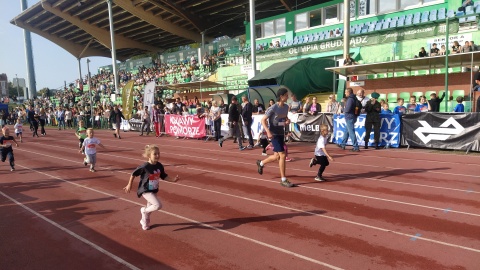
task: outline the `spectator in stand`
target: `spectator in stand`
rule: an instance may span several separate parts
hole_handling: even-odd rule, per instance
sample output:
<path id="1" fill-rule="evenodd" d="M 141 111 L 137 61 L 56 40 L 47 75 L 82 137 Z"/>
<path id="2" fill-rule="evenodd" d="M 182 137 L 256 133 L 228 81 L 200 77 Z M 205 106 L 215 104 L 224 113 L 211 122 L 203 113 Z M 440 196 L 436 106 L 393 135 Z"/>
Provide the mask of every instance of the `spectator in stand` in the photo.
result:
<path id="1" fill-rule="evenodd" d="M 389 104 L 388 103 L 384 103 L 382 106 L 381 114 L 392 114 L 392 112 L 389 108 Z"/>
<path id="2" fill-rule="evenodd" d="M 397 101 L 398 106 L 395 107 L 393 113 L 395 114 L 399 114 L 400 116 L 406 113 L 407 109 L 404 105 L 404 99 L 402 98 L 398 98 Z"/>
<path id="3" fill-rule="evenodd" d="M 439 55 L 446 55 L 446 49 L 445 45 L 442 45 L 440 51 L 439 50 Z"/>
<path id="4" fill-rule="evenodd" d="M 377 99 L 381 96 L 377 92 L 373 92 L 369 101 L 366 105 L 365 108 L 366 113 L 365 126 L 366 131 L 364 139 L 365 141 L 364 149 L 368 149 L 368 146 L 370 138 L 371 131 L 373 125 L 374 133 L 374 141 L 375 149 L 379 149 L 380 131 L 381 120 L 380 118 L 381 106 Z"/>
<path id="5" fill-rule="evenodd" d="M 276 48 L 280 48 L 281 46 L 279 41 L 277 40 L 275 43 L 274 47 Z"/>
<path id="6" fill-rule="evenodd" d="M 358 100 L 362 103 L 362 108 L 361 113 L 364 114 L 365 112 L 365 107 L 368 102 L 369 102 L 370 98 L 366 97 L 365 94 L 365 90 L 363 89 L 361 89 L 357 91 L 356 96 Z"/>
<path id="7" fill-rule="evenodd" d="M 465 45 L 463 47 L 462 45 L 461 52 L 464 53 L 471 52 L 473 51 L 470 45 L 469 41 L 465 41 Z"/>
<path id="8" fill-rule="evenodd" d="M 460 53 L 461 49 L 461 47 L 458 42 L 459 41 L 454 41 L 454 46 L 453 44 L 451 53 L 453 54 Z"/>
<path id="9" fill-rule="evenodd" d="M 225 58 L 226 56 L 226 52 L 224 48 L 222 47 L 218 53 L 217 55 L 218 59 L 218 60 L 224 64 Z"/>
<path id="10" fill-rule="evenodd" d="M 225 104 L 223 98 L 220 102 L 219 109 L 220 107 L 220 114 L 225 114 L 227 111 L 227 106 Z"/>
<path id="11" fill-rule="evenodd" d="M 434 93 L 433 92 L 430 96 L 431 99 L 428 102 L 429 108 L 429 112 L 439 112 L 441 102 L 442 102 L 445 97 L 445 92 L 443 92 L 443 94 L 441 98 L 438 98 L 436 94 Z"/>
<path id="12" fill-rule="evenodd" d="M 245 125 L 248 138 L 249 145 L 246 147 L 251 150 L 254 146 L 253 136 L 252 129 L 252 124 L 253 120 L 252 116 L 253 110 L 253 106 L 248 99 L 247 95 L 243 95 L 242 98 L 242 109 L 241 114 L 243 121 L 244 125 Z"/>
<path id="13" fill-rule="evenodd" d="M 463 12 L 467 11 L 466 10 L 466 7 L 469 6 L 473 6 L 474 4 L 475 3 L 471 0 L 464 0 L 462 3 L 461 7 L 458 8 L 458 11 Z"/>
<path id="14" fill-rule="evenodd" d="M 65 111 L 61 105 L 57 110 L 56 113 L 56 117 L 58 125 L 58 130 L 61 130 L 62 126 L 65 131 Z"/>
<path id="15" fill-rule="evenodd" d="M 269 104 L 268 108 L 274 105 L 275 105 L 275 101 L 272 99 L 269 100 Z"/>
<path id="16" fill-rule="evenodd" d="M 437 48 L 437 44 L 435 43 L 433 43 L 432 46 L 430 54 L 430 56 L 437 56 L 439 55 L 439 51 L 441 51 Z"/>
<path id="17" fill-rule="evenodd" d="M 183 110 L 184 112 L 183 107 L 186 107 L 185 104 L 182 103 L 180 99 L 181 98 L 176 98 L 176 102 L 173 107 L 172 113 L 175 114 L 182 114 Z"/>
<path id="18" fill-rule="evenodd" d="M 256 99 L 255 98 L 252 112 L 254 115 L 263 114 L 265 112 L 265 108 L 263 104 L 260 104 L 258 99 Z"/>
<path id="19" fill-rule="evenodd" d="M 329 97 L 329 100 L 327 104 L 326 112 L 328 113 L 332 113 L 336 114 L 339 108 L 340 104 L 335 100 L 335 97 L 332 93 Z"/>
<path id="20" fill-rule="evenodd" d="M 406 107 L 407 109 L 407 113 L 409 114 L 414 113 L 417 106 L 416 99 L 416 97 L 414 96 L 410 96 L 409 101 L 409 102 Z"/>
<path id="21" fill-rule="evenodd" d="M 347 99 L 346 98 L 342 98 L 339 104 L 338 108 L 336 112 L 336 114 L 343 114 L 345 110 L 345 107 Z"/>
<path id="22" fill-rule="evenodd" d="M 301 113 L 302 111 L 303 105 L 302 107 L 302 102 L 298 100 L 295 94 L 292 94 L 291 98 L 292 100 L 293 101 L 289 103 L 289 111 L 292 113 Z"/>
<path id="23" fill-rule="evenodd" d="M 356 63 L 351 57 L 349 54 L 347 54 L 344 60 L 343 64 L 344 66 L 348 66 L 355 65 Z"/>
<path id="24" fill-rule="evenodd" d="M 472 49 L 472 51 L 478 51 L 478 47 L 477 46 L 474 42 L 475 41 L 470 41 L 470 45 Z"/>
<path id="25" fill-rule="evenodd" d="M 311 104 L 312 100 L 312 96 L 307 96 L 305 99 L 305 103 L 302 110 L 305 114 L 307 111 L 307 106 L 308 108 Z"/>
<path id="26" fill-rule="evenodd" d="M 65 118 L 66 124 L 69 129 L 72 129 L 73 128 L 72 121 L 72 114 L 71 110 L 67 107 L 65 110 Z"/>
<path id="27" fill-rule="evenodd" d="M 415 109 L 415 112 L 428 112 L 429 110 L 429 106 L 427 100 L 425 96 L 420 96 L 419 101 Z"/>
<path id="28" fill-rule="evenodd" d="M 422 46 L 418 55 L 419 58 L 424 57 L 428 57 L 427 51 L 426 53 L 424 46 L 423 48 Z"/>
<path id="29" fill-rule="evenodd" d="M 463 103 L 463 99 L 465 99 L 461 96 L 459 96 L 456 98 L 457 104 L 454 109 L 453 112 L 464 112 L 464 105 L 461 103 Z"/>
<path id="30" fill-rule="evenodd" d="M 312 99 L 312 103 L 306 107 L 306 109 L 305 113 L 307 113 L 309 115 L 316 115 L 321 112 L 321 106 L 318 102 L 317 104 L 317 98 L 315 95 Z"/>

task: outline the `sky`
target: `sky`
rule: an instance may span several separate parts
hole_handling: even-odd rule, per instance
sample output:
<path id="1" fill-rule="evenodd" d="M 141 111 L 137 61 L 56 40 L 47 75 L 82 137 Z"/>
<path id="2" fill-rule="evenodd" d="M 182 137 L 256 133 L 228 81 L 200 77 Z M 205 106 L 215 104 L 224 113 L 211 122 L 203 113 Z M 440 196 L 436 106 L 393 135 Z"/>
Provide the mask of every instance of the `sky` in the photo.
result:
<path id="1" fill-rule="evenodd" d="M 65 50 L 52 42 L 36 34 L 31 33 L 35 73 L 36 79 L 36 87 L 37 91 L 45 87 L 52 89 L 57 89 L 64 86 L 64 80 L 68 84 L 75 81 L 79 76 L 77 59 Z M 11 20 L 21 13 L 21 0 L 0 0 L 1 11 L 0 22 L 0 73 L 7 73 L 8 81 L 12 83 L 16 74 L 21 78 L 27 79 L 27 67 L 26 62 L 23 29 L 10 23 Z M 98 67 L 112 64 L 111 58 L 99 57 L 89 57 L 90 61 L 90 71 L 92 75 L 96 74 Z M 82 77 L 87 73 L 87 69 L 86 58 L 81 59 L 82 73 Z M 27 0 L 28 7 L 42 0 Z M 28 80 L 26 83 L 28 88 Z"/>

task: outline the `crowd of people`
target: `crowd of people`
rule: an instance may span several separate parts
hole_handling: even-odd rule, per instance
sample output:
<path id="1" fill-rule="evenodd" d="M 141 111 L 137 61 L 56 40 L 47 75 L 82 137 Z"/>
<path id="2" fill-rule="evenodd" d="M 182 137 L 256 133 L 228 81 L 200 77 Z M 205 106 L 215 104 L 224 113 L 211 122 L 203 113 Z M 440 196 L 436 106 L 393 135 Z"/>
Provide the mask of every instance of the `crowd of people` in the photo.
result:
<path id="1" fill-rule="evenodd" d="M 473 42 L 475 41 L 465 41 L 465 42 L 464 46 L 460 45 L 458 41 L 454 41 L 450 51 L 449 49 L 449 54 L 466 53 L 470 52 L 479 51 L 479 47 Z M 442 44 L 440 48 L 438 48 L 436 43 L 433 43 L 430 50 L 430 53 L 427 52 L 423 46 L 420 50 L 418 54 L 419 55 L 415 55 L 415 58 L 420 57 L 418 58 L 433 56 L 439 56 L 446 55 L 447 51 L 446 46 Z"/>

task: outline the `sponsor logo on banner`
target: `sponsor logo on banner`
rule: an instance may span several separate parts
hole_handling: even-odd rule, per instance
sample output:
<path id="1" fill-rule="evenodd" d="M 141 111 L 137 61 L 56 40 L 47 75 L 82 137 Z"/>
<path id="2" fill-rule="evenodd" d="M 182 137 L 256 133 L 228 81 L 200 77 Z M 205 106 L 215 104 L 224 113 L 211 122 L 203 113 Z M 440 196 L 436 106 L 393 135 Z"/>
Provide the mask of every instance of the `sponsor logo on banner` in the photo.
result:
<path id="1" fill-rule="evenodd" d="M 131 80 L 124 87 L 122 93 L 122 115 L 123 113 L 125 119 L 128 120 L 132 118 L 133 104 L 133 90 L 134 82 L 135 81 Z"/>
<path id="2" fill-rule="evenodd" d="M 187 116 L 173 115 L 165 115 L 165 126 L 167 134 L 173 136 L 185 137 L 194 138 L 201 138 L 206 136 L 205 122 L 205 118 L 199 118 L 196 116 L 191 115 Z"/>
<path id="3" fill-rule="evenodd" d="M 421 120 L 417 121 L 423 126 L 418 128 L 413 132 L 426 144 L 433 140 L 444 141 L 453 135 L 457 135 L 461 133 L 465 128 L 461 125 L 454 119 L 451 117 L 447 120 L 437 128 L 432 128 L 430 124 L 425 121 Z M 449 126 L 453 126 L 453 128 L 448 128 Z M 428 133 L 430 135 L 424 135 Z"/>
<path id="4" fill-rule="evenodd" d="M 380 134 L 379 145 L 381 146 L 396 147 L 400 147 L 400 119 L 398 115 L 380 114 L 381 120 Z M 334 115 L 333 123 L 334 129 L 334 137 L 333 142 L 337 143 L 341 142 L 346 131 L 346 124 L 345 119 L 343 114 L 341 115 Z M 366 133 L 365 126 L 366 115 L 364 114 L 358 117 L 356 122 L 354 126 L 355 131 L 355 135 L 357 139 L 359 145 L 365 145 L 365 137 Z M 374 133 L 372 129 L 368 142 L 369 146 L 374 144 Z M 352 144 L 350 137 L 347 142 L 348 146 Z"/>

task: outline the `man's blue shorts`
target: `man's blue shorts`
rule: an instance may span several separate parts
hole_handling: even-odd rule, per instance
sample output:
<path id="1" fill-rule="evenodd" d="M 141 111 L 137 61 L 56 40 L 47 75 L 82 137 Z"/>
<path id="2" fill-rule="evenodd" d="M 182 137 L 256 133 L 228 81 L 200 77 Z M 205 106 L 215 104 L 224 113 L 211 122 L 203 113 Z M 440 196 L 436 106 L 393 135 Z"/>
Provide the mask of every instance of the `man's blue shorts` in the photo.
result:
<path id="1" fill-rule="evenodd" d="M 284 152 L 285 136 L 283 135 L 273 135 L 271 141 L 273 148 L 273 152 Z"/>

